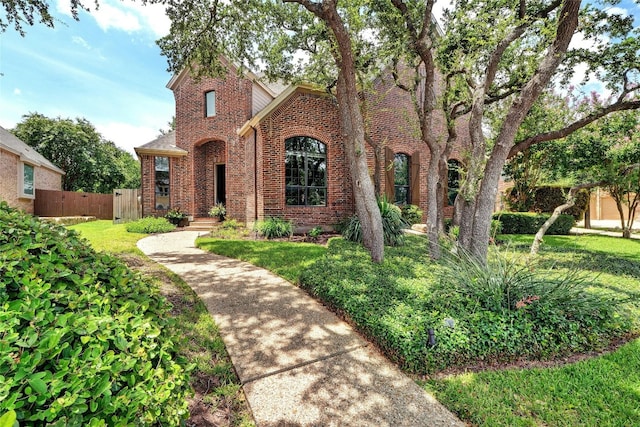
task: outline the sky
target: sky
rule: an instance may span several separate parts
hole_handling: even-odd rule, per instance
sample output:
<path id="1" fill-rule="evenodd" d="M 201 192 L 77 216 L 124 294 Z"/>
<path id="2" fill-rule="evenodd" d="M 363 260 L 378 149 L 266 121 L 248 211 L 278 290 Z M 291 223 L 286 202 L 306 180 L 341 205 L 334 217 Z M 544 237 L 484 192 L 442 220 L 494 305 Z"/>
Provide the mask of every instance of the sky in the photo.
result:
<path id="1" fill-rule="evenodd" d="M 161 6 L 114 0 L 100 1 L 99 10 L 80 14 L 80 21 L 75 21 L 68 13 L 64 0 L 56 0 L 50 4 L 58 21 L 53 30 L 41 24 L 26 28 L 26 37 L 21 37 L 12 27 L 0 35 L 0 126 L 9 129 L 21 121 L 23 115 L 34 112 L 50 117 L 74 118 L 83 117 L 90 121 L 102 135 L 133 154 L 133 148 L 154 140 L 159 134 L 159 129 L 166 129 L 175 112 L 173 93 L 165 87 L 172 75 L 166 71 L 168 64 L 154 41 L 168 33 L 170 24 Z"/>
<path id="2" fill-rule="evenodd" d="M 103 136 L 125 150 L 134 153 L 133 148 L 154 140 L 159 134 L 159 129 L 166 129 L 175 112 L 173 93 L 165 87 L 172 75 L 166 71 L 167 63 L 154 41 L 168 33 L 170 24 L 161 5 L 142 5 L 140 1 L 101 0 L 99 9 L 80 13 L 80 21 L 75 21 L 68 12 L 68 0 L 53 0 L 51 4 L 54 16 L 59 20 L 53 29 L 40 25 L 26 28 L 26 37 L 21 37 L 12 27 L 0 35 L 0 126 L 11 130 L 28 113 L 36 112 L 49 117 L 73 118 L 82 117 L 91 122 Z M 624 0 L 613 10 L 635 16 L 636 26 L 640 25 L 640 7 L 632 0 Z M 448 1 L 440 1 L 435 4 L 439 7 L 447 6 Z"/>

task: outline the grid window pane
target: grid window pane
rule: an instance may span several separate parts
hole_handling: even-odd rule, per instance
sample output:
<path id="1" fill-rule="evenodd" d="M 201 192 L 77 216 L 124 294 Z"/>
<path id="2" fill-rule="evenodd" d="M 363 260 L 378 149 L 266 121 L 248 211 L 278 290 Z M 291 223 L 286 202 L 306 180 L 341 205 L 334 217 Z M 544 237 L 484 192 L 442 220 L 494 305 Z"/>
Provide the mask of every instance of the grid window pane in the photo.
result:
<path id="1" fill-rule="evenodd" d="M 155 157 L 155 209 L 162 210 L 169 209 L 170 192 L 169 157 Z"/>
<path id="2" fill-rule="evenodd" d="M 285 159 L 285 176 L 286 180 L 285 195 L 287 205 L 300 205 L 325 206 L 327 197 L 326 144 L 309 137 L 299 136 L 290 138 L 285 141 L 286 154 Z"/>
<path id="3" fill-rule="evenodd" d="M 410 204 L 410 158 L 407 154 L 401 153 L 395 154 L 394 162 L 394 166 L 395 202 L 397 204 Z"/>

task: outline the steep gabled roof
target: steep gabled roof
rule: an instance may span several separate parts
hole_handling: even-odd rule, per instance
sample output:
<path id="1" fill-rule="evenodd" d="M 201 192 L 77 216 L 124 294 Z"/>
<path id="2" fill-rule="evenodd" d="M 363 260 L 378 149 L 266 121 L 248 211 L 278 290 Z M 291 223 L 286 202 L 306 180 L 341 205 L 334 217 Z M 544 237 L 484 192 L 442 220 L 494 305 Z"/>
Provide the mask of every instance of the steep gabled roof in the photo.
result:
<path id="1" fill-rule="evenodd" d="M 66 173 L 56 166 L 35 150 L 22 141 L 10 132 L 0 126 L 0 148 L 19 156 L 22 161 L 29 163 L 35 166 L 43 167 L 63 175 Z"/>
<path id="2" fill-rule="evenodd" d="M 160 136 L 154 140 L 134 149 L 139 156 L 144 155 L 164 156 L 171 157 L 180 157 L 185 156 L 189 153 L 187 151 L 176 146 L 176 140 L 175 131 L 170 132 Z"/>
<path id="3" fill-rule="evenodd" d="M 249 120 L 237 131 L 238 135 L 243 136 L 247 134 L 251 129 L 256 127 L 262 120 L 268 116 L 281 105 L 297 93 L 309 93 L 322 96 L 326 96 L 328 95 L 326 91 L 320 89 L 316 86 L 308 84 L 300 84 L 296 85 L 291 85 L 283 91 L 270 103 L 263 109 Z"/>
<path id="4" fill-rule="evenodd" d="M 242 68 L 242 76 L 256 84 L 266 91 L 272 98 L 276 97 L 287 87 L 278 82 L 265 82 L 261 73 L 256 74 L 246 68 Z M 174 74 L 166 86 L 168 89 L 173 90 L 190 72 L 189 67 L 184 67 L 179 73 Z M 234 72 L 238 73 L 241 68 L 237 65 L 230 62 L 230 61 L 223 57 L 221 60 L 228 68 L 232 68 Z"/>

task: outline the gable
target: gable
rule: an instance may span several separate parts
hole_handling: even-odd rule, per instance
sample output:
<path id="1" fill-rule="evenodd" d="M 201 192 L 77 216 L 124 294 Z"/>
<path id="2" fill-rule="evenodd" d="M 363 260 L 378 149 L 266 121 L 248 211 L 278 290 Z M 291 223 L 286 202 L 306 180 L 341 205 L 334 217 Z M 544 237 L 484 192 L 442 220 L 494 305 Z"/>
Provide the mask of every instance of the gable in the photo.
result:
<path id="1" fill-rule="evenodd" d="M 64 174 L 64 172 L 31 147 L 22 141 L 10 132 L 0 126 L 0 147 L 7 151 L 14 154 L 19 157 L 21 161 L 28 163 L 35 166 L 40 166 L 62 175 Z"/>

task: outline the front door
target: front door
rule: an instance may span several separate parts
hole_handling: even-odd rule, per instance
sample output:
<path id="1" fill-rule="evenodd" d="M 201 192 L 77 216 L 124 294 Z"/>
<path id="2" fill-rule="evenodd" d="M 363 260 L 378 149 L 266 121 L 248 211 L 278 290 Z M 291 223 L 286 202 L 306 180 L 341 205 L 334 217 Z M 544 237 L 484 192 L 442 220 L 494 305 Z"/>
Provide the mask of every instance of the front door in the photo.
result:
<path id="1" fill-rule="evenodd" d="M 222 203 L 226 205 L 226 191 L 225 164 L 217 164 L 215 167 L 215 199 L 216 203 Z"/>

